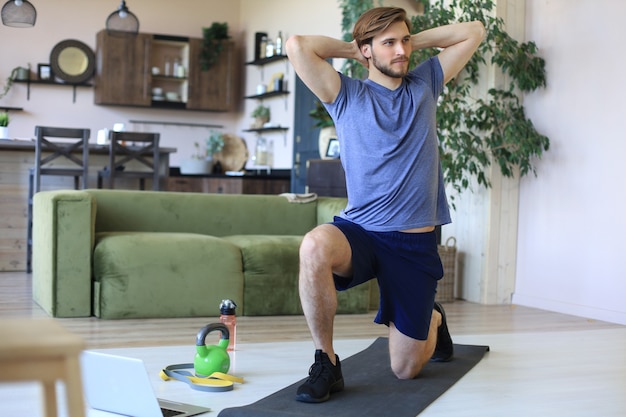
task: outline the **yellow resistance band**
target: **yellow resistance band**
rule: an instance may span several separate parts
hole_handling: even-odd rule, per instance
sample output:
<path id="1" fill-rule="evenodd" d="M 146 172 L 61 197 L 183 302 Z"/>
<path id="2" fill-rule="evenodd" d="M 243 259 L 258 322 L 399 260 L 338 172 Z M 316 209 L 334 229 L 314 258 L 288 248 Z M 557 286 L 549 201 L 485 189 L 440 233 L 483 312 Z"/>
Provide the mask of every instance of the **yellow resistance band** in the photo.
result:
<path id="1" fill-rule="evenodd" d="M 162 380 L 167 381 L 171 379 L 175 379 L 179 381 L 187 383 L 192 389 L 211 392 L 220 392 L 232 390 L 234 383 L 243 383 L 244 379 L 235 376 L 219 372 L 215 372 L 207 377 L 199 377 L 186 370 L 194 367 L 192 363 L 169 365 L 159 372 Z"/>

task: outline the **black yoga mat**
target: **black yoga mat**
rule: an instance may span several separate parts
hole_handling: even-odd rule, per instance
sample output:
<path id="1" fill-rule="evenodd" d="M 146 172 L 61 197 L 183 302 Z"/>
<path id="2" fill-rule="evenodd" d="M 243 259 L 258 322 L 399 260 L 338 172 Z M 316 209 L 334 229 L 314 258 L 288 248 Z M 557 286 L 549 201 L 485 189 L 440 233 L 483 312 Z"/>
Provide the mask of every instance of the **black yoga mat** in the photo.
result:
<path id="1" fill-rule="evenodd" d="M 393 374 L 390 368 L 387 338 L 379 338 L 366 349 L 342 361 L 342 371 L 345 383 L 345 389 L 338 393 L 332 394 L 329 401 L 318 404 L 310 404 L 295 401 L 296 389 L 306 378 L 250 405 L 225 409 L 219 413 L 219 417 L 262 417 L 305 416 L 360 417 L 372 416 L 414 417 L 423 410 L 453 385 L 479 362 L 488 350 L 489 346 L 455 345 L 455 354 L 452 361 L 443 363 L 428 363 L 417 378 L 412 380 L 398 380 Z"/>

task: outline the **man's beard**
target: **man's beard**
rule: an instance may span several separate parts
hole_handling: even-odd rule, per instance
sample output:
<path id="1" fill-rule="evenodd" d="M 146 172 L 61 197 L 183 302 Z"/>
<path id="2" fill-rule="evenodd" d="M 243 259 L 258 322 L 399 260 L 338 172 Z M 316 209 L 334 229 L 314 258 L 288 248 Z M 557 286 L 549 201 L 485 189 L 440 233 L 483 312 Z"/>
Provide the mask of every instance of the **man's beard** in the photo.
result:
<path id="1" fill-rule="evenodd" d="M 405 76 L 408 72 L 408 65 L 404 66 L 402 69 L 398 70 L 393 69 L 392 67 L 383 65 L 378 61 L 373 54 L 372 59 L 373 65 L 382 73 L 387 76 L 394 78 L 401 78 Z"/>

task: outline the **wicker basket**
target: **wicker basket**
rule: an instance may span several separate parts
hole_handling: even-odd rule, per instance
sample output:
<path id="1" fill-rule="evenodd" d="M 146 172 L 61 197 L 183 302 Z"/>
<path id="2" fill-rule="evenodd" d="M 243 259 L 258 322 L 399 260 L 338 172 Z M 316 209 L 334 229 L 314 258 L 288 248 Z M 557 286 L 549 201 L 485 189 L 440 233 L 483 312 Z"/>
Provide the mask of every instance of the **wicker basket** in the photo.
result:
<path id="1" fill-rule="evenodd" d="M 455 298 L 455 294 L 457 262 L 456 238 L 450 237 L 446 240 L 445 245 L 438 245 L 438 252 L 442 262 L 444 274 L 442 279 L 438 283 L 435 301 L 443 303 L 448 302 L 453 302 Z"/>

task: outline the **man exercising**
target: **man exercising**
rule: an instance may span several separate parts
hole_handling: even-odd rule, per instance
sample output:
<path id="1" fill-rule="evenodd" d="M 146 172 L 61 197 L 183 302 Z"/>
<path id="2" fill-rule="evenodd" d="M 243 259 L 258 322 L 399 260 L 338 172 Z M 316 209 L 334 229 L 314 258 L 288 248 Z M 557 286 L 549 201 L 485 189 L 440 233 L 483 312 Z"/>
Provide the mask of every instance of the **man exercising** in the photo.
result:
<path id="1" fill-rule="evenodd" d="M 468 22 L 434 28 L 411 35 L 411 23 L 403 9 L 394 7 L 378 7 L 365 12 L 355 24 L 352 43 L 323 36 L 291 36 L 286 43 L 287 54 L 297 74 L 326 107 L 335 122 L 341 149 L 341 161 L 346 173 L 348 205 L 334 221 L 317 227 L 305 236 L 301 245 L 299 289 L 304 313 L 316 348 L 315 362 L 305 383 L 298 388 L 296 400 L 315 403 L 328 400 L 331 393 L 342 390 L 344 385 L 339 358 L 333 349 L 333 326 L 337 305 L 336 290 L 344 290 L 377 278 L 380 290 L 380 307 L 374 322 L 389 326 L 389 355 L 393 372 L 400 379 L 414 379 L 428 361 L 448 361 L 454 353 L 442 306 L 435 301 L 437 282 L 443 275 L 434 228 L 451 222 L 439 158 L 436 125 L 437 100 L 445 84 L 464 67 L 484 37 L 484 28 L 481 22 Z M 356 59 L 370 71 L 367 80 L 356 80 L 339 73 L 327 62 L 328 58 Z M 441 48 L 439 54 L 409 70 L 409 58 L 412 51 L 425 48 Z"/>

